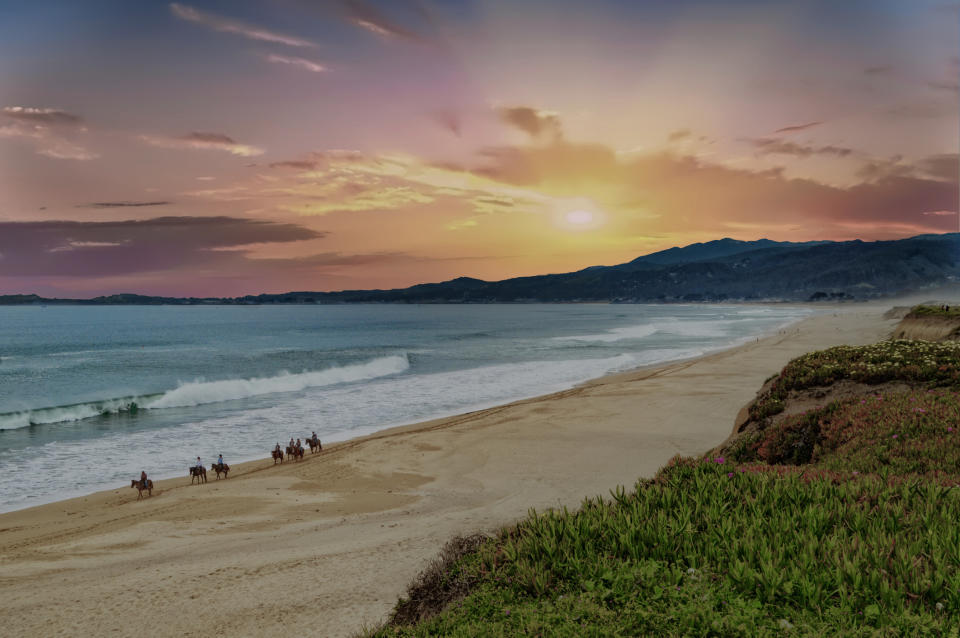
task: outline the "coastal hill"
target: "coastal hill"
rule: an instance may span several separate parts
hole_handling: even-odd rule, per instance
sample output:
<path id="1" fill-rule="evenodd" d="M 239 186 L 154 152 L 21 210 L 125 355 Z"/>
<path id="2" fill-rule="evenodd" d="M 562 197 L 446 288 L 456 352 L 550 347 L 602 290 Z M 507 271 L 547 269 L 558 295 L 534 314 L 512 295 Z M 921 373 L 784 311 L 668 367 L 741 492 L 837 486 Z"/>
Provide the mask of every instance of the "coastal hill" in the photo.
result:
<path id="1" fill-rule="evenodd" d="M 455 539 L 409 588 L 386 623 L 367 636 L 583 635 L 850 636 L 956 635 L 960 604 L 956 519 L 960 514 L 960 439 L 956 427 L 959 342 L 900 341 L 861 346 L 839 346 L 799 356 L 766 384 L 750 408 L 753 427 L 707 455 L 675 458 L 651 479 L 639 479 L 631 493 L 619 486 L 606 498 L 586 499 L 578 510 L 548 509 L 490 534 Z"/>
<path id="2" fill-rule="evenodd" d="M 904 316 L 894 331 L 893 338 L 898 339 L 920 339 L 932 341 L 955 340 L 960 340 L 960 307 L 952 306 L 946 304 L 941 306 L 932 306 L 922 305 L 911 309 L 909 313 Z"/>
<path id="3" fill-rule="evenodd" d="M 869 242 L 860 241 L 791 243 L 766 240 L 740 241 L 727 238 L 660 251 L 618 265 L 590 267 L 576 272 L 512 278 L 493 282 L 467 277 L 391 290 L 350 290 L 335 292 L 294 292 L 227 298 L 180 298 L 122 294 L 85 300 L 49 299 L 33 295 L 0 295 L 0 304 L 83 304 L 104 305 L 145 304 L 452 303 L 539 302 L 699 302 L 746 301 L 810 301 L 868 299 L 945 284 L 960 277 L 960 232 L 940 235 L 923 235 L 902 240 Z"/>

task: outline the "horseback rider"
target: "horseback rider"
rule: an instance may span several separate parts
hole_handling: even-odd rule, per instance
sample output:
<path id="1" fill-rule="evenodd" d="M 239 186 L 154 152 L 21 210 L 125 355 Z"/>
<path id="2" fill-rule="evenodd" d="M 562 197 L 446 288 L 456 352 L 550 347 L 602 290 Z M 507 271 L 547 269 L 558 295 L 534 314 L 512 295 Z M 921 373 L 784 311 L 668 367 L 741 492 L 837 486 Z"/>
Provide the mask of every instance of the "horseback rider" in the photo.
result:
<path id="1" fill-rule="evenodd" d="M 280 451 L 281 453 L 281 447 L 279 443 L 280 442 L 277 442 L 274 451 L 279 453 Z"/>
<path id="2" fill-rule="evenodd" d="M 198 455 L 197 460 L 197 461 L 195 466 L 197 470 L 197 472 L 202 472 L 204 468 L 203 467 L 201 460 L 201 459 Z"/>
<path id="3" fill-rule="evenodd" d="M 313 431 L 312 434 L 312 440 L 314 444 L 318 444 L 319 442 L 318 436 L 317 435 L 315 431 Z"/>
<path id="4" fill-rule="evenodd" d="M 147 484 L 147 475 L 145 471 L 141 471 L 140 480 L 141 487 L 146 490 Z"/>
<path id="5" fill-rule="evenodd" d="M 225 464 L 223 458 L 222 454 L 221 453 L 218 457 L 217 464 L 221 469 L 223 468 Z"/>
<path id="6" fill-rule="evenodd" d="M 302 449 L 302 444 L 300 439 L 298 438 L 297 437 L 296 445 L 296 449 Z"/>
<path id="7" fill-rule="evenodd" d="M 293 438 L 291 438 L 289 443 L 289 447 L 292 449 L 295 447 Z"/>

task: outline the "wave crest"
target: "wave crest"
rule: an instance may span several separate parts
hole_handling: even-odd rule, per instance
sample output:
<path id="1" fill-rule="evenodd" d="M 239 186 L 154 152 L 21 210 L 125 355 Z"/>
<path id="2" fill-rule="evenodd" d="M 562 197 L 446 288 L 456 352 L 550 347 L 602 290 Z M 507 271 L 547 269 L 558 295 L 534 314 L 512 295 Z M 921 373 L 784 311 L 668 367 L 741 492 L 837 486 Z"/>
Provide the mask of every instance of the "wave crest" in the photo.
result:
<path id="1" fill-rule="evenodd" d="M 181 384 L 177 387 L 164 393 L 120 398 L 69 405 L 34 409 L 0 415 L 0 430 L 16 429 L 31 426 L 76 421 L 110 414 L 133 413 L 141 409 L 156 409 L 188 407 L 278 393 L 295 392 L 311 387 L 320 387 L 366 380 L 401 373 L 410 368 L 407 355 L 393 355 L 375 359 L 368 362 L 299 373 L 284 372 L 272 377 L 210 381 L 198 380 Z"/>

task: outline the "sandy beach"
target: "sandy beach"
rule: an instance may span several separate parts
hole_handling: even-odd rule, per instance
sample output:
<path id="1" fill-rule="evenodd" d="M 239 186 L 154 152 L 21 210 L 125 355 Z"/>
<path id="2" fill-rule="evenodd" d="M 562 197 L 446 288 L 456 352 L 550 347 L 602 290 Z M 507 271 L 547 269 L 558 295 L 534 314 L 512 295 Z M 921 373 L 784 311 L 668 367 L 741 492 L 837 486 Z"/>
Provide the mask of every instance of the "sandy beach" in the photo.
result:
<path id="1" fill-rule="evenodd" d="M 737 413 L 766 380 L 794 356 L 831 345 L 871 343 L 888 336 L 897 322 L 882 316 L 893 302 L 841 306 L 821 313 L 766 338 L 703 358 L 608 376 L 567 391 L 458 416 L 390 430 L 328 447 L 322 454 L 276 466 L 269 460 L 236 465 L 229 479 L 191 487 L 188 476 L 158 482 L 153 497 L 137 503 L 135 490 L 124 487 L 0 516 L 0 633 L 7 636 L 176 636 L 206 634 L 245 636 L 346 636 L 382 621 L 407 585 L 451 536 L 491 530 L 524 516 L 529 508 L 576 507 L 585 496 L 605 495 L 617 485 L 632 486 L 637 478 L 651 476 L 674 455 L 699 455 L 727 438 Z M 44 477 L 23 476 L 22 481 L 43 481 Z"/>

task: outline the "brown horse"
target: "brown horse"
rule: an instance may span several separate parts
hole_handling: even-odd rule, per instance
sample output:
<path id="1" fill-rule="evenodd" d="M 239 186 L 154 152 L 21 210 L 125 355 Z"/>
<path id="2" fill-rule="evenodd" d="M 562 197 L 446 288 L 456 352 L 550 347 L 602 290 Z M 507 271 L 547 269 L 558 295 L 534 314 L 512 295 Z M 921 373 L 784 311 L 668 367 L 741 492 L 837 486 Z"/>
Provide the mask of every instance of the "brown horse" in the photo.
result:
<path id="1" fill-rule="evenodd" d="M 152 496 L 153 483 L 151 479 L 147 479 L 145 487 L 139 480 L 131 480 L 131 488 L 135 488 L 138 489 L 138 501 L 142 499 L 142 495 L 143 491 L 148 491 L 148 496 Z"/>
<path id="2" fill-rule="evenodd" d="M 322 446 L 319 438 L 315 439 L 311 438 L 306 439 L 312 453 L 319 451 L 322 451 Z"/>
<path id="3" fill-rule="evenodd" d="M 206 483 L 207 481 L 205 468 L 202 466 L 190 466 L 189 471 L 191 478 L 191 486 L 195 481 L 198 483 Z"/>
<path id="4" fill-rule="evenodd" d="M 225 464 L 214 464 L 210 467 L 216 472 L 216 479 L 219 480 L 222 472 L 224 478 L 228 478 L 229 466 Z"/>
<path id="5" fill-rule="evenodd" d="M 304 451 L 302 447 L 294 446 L 287 446 L 287 456 L 293 458 L 298 461 L 304 457 Z"/>
<path id="6" fill-rule="evenodd" d="M 284 454 L 282 450 L 276 448 L 272 450 L 271 455 L 273 459 L 275 465 L 278 461 L 282 464 L 283 462 Z"/>

